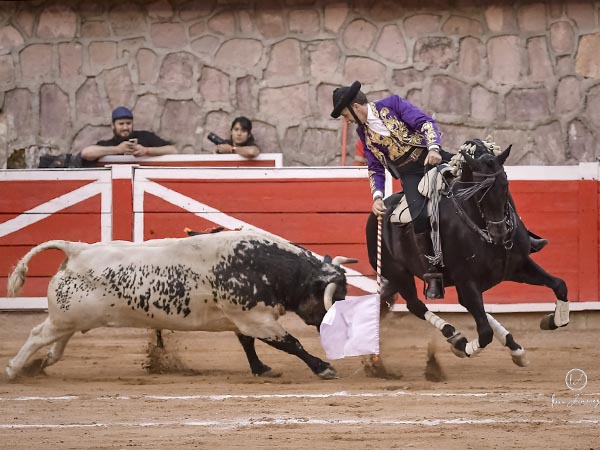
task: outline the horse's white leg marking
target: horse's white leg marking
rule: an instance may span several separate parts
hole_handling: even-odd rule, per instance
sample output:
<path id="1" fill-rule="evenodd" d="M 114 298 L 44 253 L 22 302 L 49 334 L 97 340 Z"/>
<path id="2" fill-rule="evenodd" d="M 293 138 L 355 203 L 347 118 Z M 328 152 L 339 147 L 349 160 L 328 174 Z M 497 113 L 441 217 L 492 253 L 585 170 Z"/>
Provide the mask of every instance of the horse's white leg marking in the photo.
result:
<path id="1" fill-rule="evenodd" d="M 465 352 L 468 357 L 476 356 L 480 353 L 481 349 L 478 338 L 475 338 L 475 339 L 467 343 L 465 347 Z"/>
<path id="2" fill-rule="evenodd" d="M 507 337 L 510 333 L 490 314 L 486 313 L 488 321 L 494 332 L 494 336 L 501 344 L 509 349 L 513 362 L 520 367 L 526 367 L 529 363 L 524 348 L 515 342 L 511 335 L 510 342 L 507 342 Z"/>
<path id="3" fill-rule="evenodd" d="M 554 316 L 554 322 L 557 327 L 561 327 L 567 325 L 569 322 L 569 302 L 564 301 L 557 299 L 555 311 Z"/>
<path id="4" fill-rule="evenodd" d="M 504 346 L 506 346 L 506 337 L 510 332 L 504 328 L 491 314 L 487 313 L 486 314 L 489 323 L 492 328 L 495 338 Z"/>
<path id="5" fill-rule="evenodd" d="M 435 314 L 430 311 L 426 311 L 424 315 L 425 319 L 435 327 L 441 331 L 445 325 L 449 325 L 448 322 L 447 322 Z"/>

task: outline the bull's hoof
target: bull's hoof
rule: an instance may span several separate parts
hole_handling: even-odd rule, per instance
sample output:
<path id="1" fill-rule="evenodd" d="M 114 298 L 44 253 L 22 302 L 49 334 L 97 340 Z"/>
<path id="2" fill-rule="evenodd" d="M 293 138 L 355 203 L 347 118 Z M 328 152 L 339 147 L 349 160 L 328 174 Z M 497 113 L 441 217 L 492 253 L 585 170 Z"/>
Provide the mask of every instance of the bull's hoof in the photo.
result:
<path id="1" fill-rule="evenodd" d="M 329 367 L 322 371 L 317 374 L 320 378 L 325 380 L 338 379 L 337 374 L 335 370 L 332 366 L 329 366 Z"/>
<path id="2" fill-rule="evenodd" d="M 511 352 L 511 356 L 513 363 L 520 367 L 527 367 L 529 364 L 529 360 L 527 359 L 525 350 L 521 347 L 520 349 L 512 351 Z"/>
<path id="3" fill-rule="evenodd" d="M 11 366 L 6 366 L 4 373 L 5 372 L 6 379 L 9 381 L 15 381 L 15 380 L 17 377 L 18 372 L 10 367 Z"/>
<path id="4" fill-rule="evenodd" d="M 39 375 L 47 375 L 44 371 L 46 358 L 37 358 L 28 363 L 22 368 L 20 372 L 23 376 L 28 377 L 35 377 Z"/>
<path id="5" fill-rule="evenodd" d="M 554 330 L 558 328 L 555 323 L 554 320 L 554 313 L 551 313 L 542 318 L 541 322 L 540 323 L 540 328 L 543 330 Z"/>

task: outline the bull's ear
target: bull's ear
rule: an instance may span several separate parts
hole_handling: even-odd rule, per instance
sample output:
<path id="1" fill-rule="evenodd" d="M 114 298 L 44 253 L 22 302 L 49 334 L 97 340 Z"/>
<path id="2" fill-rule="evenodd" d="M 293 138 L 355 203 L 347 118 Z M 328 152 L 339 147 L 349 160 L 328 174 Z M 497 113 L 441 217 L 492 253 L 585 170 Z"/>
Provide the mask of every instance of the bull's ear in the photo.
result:
<path id="1" fill-rule="evenodd" d="M 512 144 L 511 144 L 499 155 L 497 157 L 497 161 L 503 166 L 510 153 L 512 146 Z"/>
<path id="2" fill-rule="evenodd" d="M 323 260 L 324 263 L 332 263 L 332 259 L 331 256 L 327 255 L 324 255 Z"/>

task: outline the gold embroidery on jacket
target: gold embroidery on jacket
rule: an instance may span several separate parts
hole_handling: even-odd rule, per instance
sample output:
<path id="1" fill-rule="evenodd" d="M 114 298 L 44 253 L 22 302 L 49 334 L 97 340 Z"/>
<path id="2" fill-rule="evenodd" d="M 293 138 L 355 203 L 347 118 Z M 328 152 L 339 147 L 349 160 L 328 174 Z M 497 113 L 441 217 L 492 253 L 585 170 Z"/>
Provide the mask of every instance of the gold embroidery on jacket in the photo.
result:
<path id="1" fill-rule="evenodd" d="M 371 193 L 372 193 L 376 190 L 374 178 L 375 172 L 376 171 L 368 170 L 368 174 L 370 187 Z"/>
<path id="2" fill-rule="evenodd" d="M 437 134 L 431 122 L 426 122 L 421 126 L 421 131 L 424 133 L 427 144 L 432 145 L 430 144 L 435 144 L 437 139 Z"/>
<path id="3" fill-rule="evenodd" d="M 424 146 L 422 135 L 416 132 L 411 133 L 406 124 L 395 117 L 391 116 L 389 108 L 383 108 L 379 112 L 373 103 L 368 104 L 374 114 L 379 117 L 390 132 L 390 136 L 384 136 L 376 133 L 366 126 L 365 135 L 367 143 L 373 154 L 385 165 L 385 157 L 376 147 L 368 144 L 372 143 L 386 147 L 388 151 L 389 158 L 394 161 L 402 157 L 415 146 Z"/>

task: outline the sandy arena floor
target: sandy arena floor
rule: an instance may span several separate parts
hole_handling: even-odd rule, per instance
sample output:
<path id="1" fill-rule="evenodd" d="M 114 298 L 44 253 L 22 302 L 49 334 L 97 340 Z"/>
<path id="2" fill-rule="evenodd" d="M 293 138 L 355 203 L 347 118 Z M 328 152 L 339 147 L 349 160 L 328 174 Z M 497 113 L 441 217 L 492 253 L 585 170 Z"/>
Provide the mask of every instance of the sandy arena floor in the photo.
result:
<path id="1" fill-rule="evenodd" d="M 334 361 L 340 379 L 325 382 L 314 376 L 300 360 L 257 342 L 257 351 L 264 362 L 283 374 L 280 378 L 265 379 L 252 377 L 242 349 L 233 333 L 164 332 L 170 365 L 180 370 L 149 375 L 143 368 L 154 332 L 131 329 L 99 329 L 73 336 L 61 361 L 41 375 L 21 378 L 15 383 L 0 379 L 0 448 L 7 450 L 56 449 L 283 449 L 488 449 L 600 449 L 600 313 L 572 313 L 570 327 L 552 332 L 538 330 L 540 314 L 496 316 L 526 349 L 531 363 L 526 369 L 513 365 L 509 353 L 495 342 L 472 361 L 455 357 L 437 331 L 418 319 L 394 313 L 382 323 L 382 357 L 389 371 L 402 377 L 384 380 L 365 377 L 359 357 Z M 25 341 L 32 327 L 45 319 L 45 313 L 0 313 L 0 364 L 3 368 Z M 305 326 L 294 314 L 281 320 L 311 353 L 324 358 L 315 329 Z M 439 360 L 448 381 L 433 383 L 424 378 L 428 342 L 437 346 Z M 584 370 L 588 383 L 581 391 L 568 390 L 564 375 L 573 367 Z M 463 315 L 443 315 L 471 338 L 476 335 L 471 318 Z"/>

